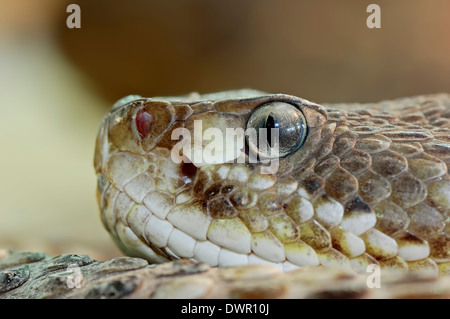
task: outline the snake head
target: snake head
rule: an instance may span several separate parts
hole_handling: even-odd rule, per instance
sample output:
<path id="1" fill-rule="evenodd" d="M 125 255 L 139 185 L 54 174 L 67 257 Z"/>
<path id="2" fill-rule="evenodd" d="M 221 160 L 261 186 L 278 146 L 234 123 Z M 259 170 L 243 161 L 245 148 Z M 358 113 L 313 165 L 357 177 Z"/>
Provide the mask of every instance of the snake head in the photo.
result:
<path id="1" fill-rule="evenodd" d="M 425 129 L 407 132 L 399 114 L 376 113 L 378 105 L 372 105 L 370 110 L 350 105 L 345 111 L 327 107 L 293 96 L 244 90 L 206 95 L 193 94 L 182 97 L 146 98 L 132 96 L 120 100 L 104 118 L 97 137 L 94 164 L 98 178 L 97 196 L 103 224 L 121 249 L 128 255 L 143 257 L 152 262 L 161 262 L 178 258 L 190 258 L 216 266 L 226 266 L 268 263 L 285 270 L 306 266 L 339 265 L 364 271 L 368 264 L 408 267 L 407 263 L 424 259 L 429 267 L 437 266 L 428 256 L 445 263 L 449 257 L 449 235 L 443 232 L 446 225 L 442 213 L 450 208 L 450 185 L 446 165 L 443 161 L 442 143 L 433 139 L 433 134 Z M 431 154 L 423 154 L 424 148 Z"/>

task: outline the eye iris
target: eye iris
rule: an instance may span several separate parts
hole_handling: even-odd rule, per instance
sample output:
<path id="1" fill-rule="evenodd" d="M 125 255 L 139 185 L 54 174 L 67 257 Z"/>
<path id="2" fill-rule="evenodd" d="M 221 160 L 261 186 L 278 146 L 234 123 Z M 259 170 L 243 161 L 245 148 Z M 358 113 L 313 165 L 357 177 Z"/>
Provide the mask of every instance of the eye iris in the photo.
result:
<path id="1" fill-rule="evenodd" d="M 247 143 L 250 150 L 261 158 L 274 157 L 284 157 L 294 152 L 301 147 L 305 140 L 307 133 L 307 125 L 306 120 L 302 112 L 295 106 L 289 103 L 274 101 L 263 105 L 254 110 L 247 123 L 247 127 L 256 130 L 257 137 L 257 141 L 253 138 L 247 137 Z M 258 133 L 261 129 L 265 129 L 265 138 Z"/>
<path id="2" fill-rule="evenodd" d="M 144 110 L 142 110 L 137 113 L 136 118 L 136 124 L 137 130 L 141 138 L 144 138 L 148 136 L 150 132 L 152 124 L 153 124 L 153 118 L 151 114 Z"/>

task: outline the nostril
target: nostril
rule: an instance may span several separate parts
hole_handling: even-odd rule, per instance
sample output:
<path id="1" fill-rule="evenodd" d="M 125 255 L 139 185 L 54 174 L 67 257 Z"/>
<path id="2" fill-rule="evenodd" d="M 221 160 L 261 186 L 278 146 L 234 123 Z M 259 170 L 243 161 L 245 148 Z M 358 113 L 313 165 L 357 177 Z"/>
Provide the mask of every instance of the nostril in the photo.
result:
<path id="1" fill-rule="evenodd" d="M 149 134 L 153 123 L 153 118 L 151 114 L 144 110 L 142 110 L 137 113 L 136 118 L 136 124 L 137 130 L 139 134 L 142 139 L 146 138 Z"/>

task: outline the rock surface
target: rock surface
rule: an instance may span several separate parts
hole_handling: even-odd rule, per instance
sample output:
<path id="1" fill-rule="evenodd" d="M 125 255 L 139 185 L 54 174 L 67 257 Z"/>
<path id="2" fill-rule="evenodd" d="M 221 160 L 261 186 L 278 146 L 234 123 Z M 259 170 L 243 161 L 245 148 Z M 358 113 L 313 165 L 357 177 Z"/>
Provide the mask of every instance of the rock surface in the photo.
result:
<path id="1" fill-rule="evenodd" d="M 106 261 L 97 261 L 88 256 L 71 254 L 53 256 L 38 252 L 1 251 L 0 256 L 0 298 L 31 298 L 35 299 L 48 298 L 179 298 L 187 299 L 196 298 L 251 298 L 255 299 L 292 298 L 450 298 L 450 277 L 429 278 L 425 276 L 397 274 L 381 274 L 380 288 L 369 288 L 370 274 L 356 274 L 347 270 L 326 268 L 305 268 L 287 273 L 283 273 L 273 267 L 264 265 L 226 268 L 215 268 L 208 265 L 187 260 L 180 260 L 157 265 L 150 265 L 143 259 L 130 257 L 116 258 Z"/>

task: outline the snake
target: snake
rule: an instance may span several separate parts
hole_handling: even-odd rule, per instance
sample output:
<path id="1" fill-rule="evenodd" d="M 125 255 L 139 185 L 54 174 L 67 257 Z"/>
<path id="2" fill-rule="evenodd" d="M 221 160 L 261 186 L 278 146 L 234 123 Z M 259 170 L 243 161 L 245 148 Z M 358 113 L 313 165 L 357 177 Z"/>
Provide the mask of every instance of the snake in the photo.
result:
<path id="1" fill-rule="evenodd" d="M 370 103 L 316 103 L 289 94 L 271 94 L 254 90 L 237 90 L 200 95 L 196 93 L 183 96 L 145 98 L 134 94 L 119 100 L 102 120 L 95 144 L 94 165 L 97 177 L 97 197 L 102 224 L 120 249 L 129 256 L 144 258 L 154 264 L 180 259 L 194 260 L 216 267 L 271 265 L 285 272 L 307 267 L 341 267 L 363 273 L 371 266 L 408 273 L 426 272 L 435 276 L 450 275 L 450 94 L 431 94 Z"/>

